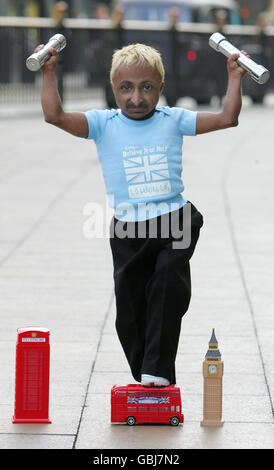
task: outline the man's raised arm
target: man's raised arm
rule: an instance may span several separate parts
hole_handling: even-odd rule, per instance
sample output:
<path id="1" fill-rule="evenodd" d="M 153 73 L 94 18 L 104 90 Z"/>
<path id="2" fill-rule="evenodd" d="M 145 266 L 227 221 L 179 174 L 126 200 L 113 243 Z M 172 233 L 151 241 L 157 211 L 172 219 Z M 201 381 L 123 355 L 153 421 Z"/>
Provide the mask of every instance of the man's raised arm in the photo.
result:
<path id="1" fill-rule="evenodd" d="M 236 126 L 238 125 L 238 117 L 240 113 L 242 104 L 241 87 L 243 75 L 246 73 L 244 69 L 237 65 L 236 61 L 239 55 L 240 54 L 234 54 L 227 60 L 228 80 L 228 84 L 226 93 L 223 104 L 223 108 L 221 112 L 217 113 L 198 112 L 196 128 L 196 133 L 200 134 Z M 249 57 L 243 50 L 242 52 Z"/>
<path id="2" fill-rule="evenodd" d="M 89 132 L 88 123 L 84 113 L 78 112 L 65 112 L 63 109 L 60 97 L 57 88 L 55 73 L 55 69 L 58 59 L 58 54 L 53 48 L 49 51 L 52 55 L 48 61 L 47 60 L 41 69 L 42 73 L 42 81 L 41 102 L 45 121 L 58 127 L 76 136 L 80 137 L 87 138 Z M 40 45 L 34 50 L 37 52 L 44 47 Z"/>

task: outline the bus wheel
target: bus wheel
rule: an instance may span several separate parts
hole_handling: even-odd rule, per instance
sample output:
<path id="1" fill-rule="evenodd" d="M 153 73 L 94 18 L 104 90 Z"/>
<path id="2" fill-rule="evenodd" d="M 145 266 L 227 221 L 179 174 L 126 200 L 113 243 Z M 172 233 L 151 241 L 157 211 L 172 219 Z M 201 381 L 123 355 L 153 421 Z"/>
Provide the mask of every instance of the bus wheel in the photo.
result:
<path id="1" fill-rule="evenodd" d="M 170 419 L 170 423 L 172 426 L 176 426 L 179 425 L 180 420 L 179 419 L 179 418 L 175 416 Z"/>
<path id="2" fill-rule="evenodd" d="M 126 421 L 129 426 L 131 426 L 135 425 L 136 421 L 136 419 L 132 416 L 128 416 L 130 417 L 127 417 Z"/>

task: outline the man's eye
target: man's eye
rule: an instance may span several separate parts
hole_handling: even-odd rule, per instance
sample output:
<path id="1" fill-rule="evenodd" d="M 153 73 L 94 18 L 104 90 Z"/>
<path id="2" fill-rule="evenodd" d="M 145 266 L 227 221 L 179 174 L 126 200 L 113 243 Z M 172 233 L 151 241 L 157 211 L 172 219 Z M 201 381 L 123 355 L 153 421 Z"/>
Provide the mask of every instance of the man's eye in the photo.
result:
<path id="1" fill-rule="evenodd" d="M 148 84 L 144 86 L 144 89 L 147 91 L 152 89 L 152 86 Z"/>
<path id="2" fill-rule="evenodd" d="M 122 85 L 121 88 L 123 90 L 129 90 L 130 88 L 130 86 L 128 85 Z"/>

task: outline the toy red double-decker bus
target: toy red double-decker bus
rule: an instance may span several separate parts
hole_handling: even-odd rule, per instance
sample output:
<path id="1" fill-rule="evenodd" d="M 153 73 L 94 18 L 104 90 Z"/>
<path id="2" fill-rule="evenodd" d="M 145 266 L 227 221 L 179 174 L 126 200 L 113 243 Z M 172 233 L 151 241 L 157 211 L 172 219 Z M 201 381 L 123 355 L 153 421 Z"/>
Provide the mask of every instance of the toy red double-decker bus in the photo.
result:
<path id="1" fill-rule="evenodd" d="M 137 423 L 168 423 L 174 426 L 184 422 L 184 417 L 182 410 L 180 388 L 173 385 L 162 387 L 145 387 L 141 385 L 130 384 L 125 386 L 120 386 L 116 385 L 111 388 L 111 423 L 126 423 L 131 426 Z"/>

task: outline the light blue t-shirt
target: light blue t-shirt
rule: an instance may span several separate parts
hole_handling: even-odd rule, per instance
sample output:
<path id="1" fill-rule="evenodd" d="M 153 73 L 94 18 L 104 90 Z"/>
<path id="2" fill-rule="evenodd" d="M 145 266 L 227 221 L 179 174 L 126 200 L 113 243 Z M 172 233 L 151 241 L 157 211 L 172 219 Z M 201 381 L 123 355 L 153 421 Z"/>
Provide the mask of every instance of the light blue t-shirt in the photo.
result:
<path id="1" fill-rule="evenodd" d="M 117 219 L 128 221 L 145 220 L 178 209 L 184 205 L 187 201 L 182 194 L 184 187 L 181 176 L 182 170 L 182 144 L 184 135 L 196 135 L 196 124 L 197 112 L 175 107 L 161 106 L 156 108 L 153 116 L 145 120 L 133 120 L 122 114 L 121 110 L 92 110 L 85 113 L 89 127 L 88 139 L 93 139 L 96 144 L 110 206 L 114 208 L 114 214 Z"/>

